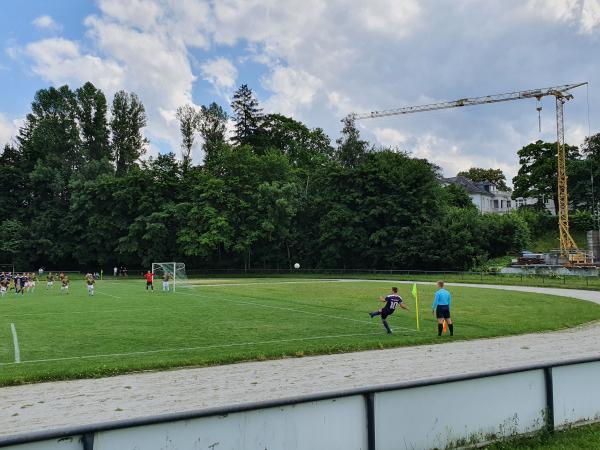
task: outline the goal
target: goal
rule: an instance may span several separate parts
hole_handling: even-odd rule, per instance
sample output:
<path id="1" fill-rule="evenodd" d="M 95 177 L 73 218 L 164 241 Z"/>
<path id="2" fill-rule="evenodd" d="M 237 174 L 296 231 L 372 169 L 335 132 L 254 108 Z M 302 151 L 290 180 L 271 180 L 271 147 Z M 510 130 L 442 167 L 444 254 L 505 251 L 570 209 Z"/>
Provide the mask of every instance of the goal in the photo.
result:
<path id="1" fill-rule="evenodd" d="M 0 273 L 5 272 L 9 272 L 13 274 L 15 273 L 14 266 L 14 264 L 0 264 Z"/>
<path id="2" fill-rule="evenodd" d="M 177 287 L 181 287 L 186 285 L 188 281 L 186 273 L 185 264 L 178 262 L 158 262 L 156 263 L 152 263 L 152 272 L 157 278 L 162 279 L 165 274 L 168 274 L 173 287 L 173 291 L 175 291 Z"/>

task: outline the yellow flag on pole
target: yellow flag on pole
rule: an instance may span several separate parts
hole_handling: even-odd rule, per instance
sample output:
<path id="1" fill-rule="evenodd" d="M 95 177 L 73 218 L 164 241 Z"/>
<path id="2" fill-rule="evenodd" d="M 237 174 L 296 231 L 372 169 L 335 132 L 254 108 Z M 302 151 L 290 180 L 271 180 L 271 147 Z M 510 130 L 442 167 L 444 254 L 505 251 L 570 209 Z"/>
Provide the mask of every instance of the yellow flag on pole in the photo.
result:
<path id="1" fill-rule="evenodd" d="M 414 282 L 412 290 L 412 294 L 415 299 L 416 322 L 417 330 L 420 331 L 419 311 L 418 301 L 418 297 L 417 286 Z"/>

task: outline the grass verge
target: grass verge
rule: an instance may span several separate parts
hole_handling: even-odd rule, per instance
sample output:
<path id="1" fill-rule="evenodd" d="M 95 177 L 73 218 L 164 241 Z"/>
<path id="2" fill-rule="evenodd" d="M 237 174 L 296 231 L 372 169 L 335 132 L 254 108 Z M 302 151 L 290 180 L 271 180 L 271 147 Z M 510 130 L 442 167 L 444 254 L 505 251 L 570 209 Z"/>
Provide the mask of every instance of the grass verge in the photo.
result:
<path id="1" fill-rule="evenodd" d="M 517 439 L 495 444 L 485 447 L 487 450 L 588 450 L 595 450 L 600 448 L 600 423 L 588 425 L 557 432 L 553 435 L 543 434 L 532 437 Z"/>

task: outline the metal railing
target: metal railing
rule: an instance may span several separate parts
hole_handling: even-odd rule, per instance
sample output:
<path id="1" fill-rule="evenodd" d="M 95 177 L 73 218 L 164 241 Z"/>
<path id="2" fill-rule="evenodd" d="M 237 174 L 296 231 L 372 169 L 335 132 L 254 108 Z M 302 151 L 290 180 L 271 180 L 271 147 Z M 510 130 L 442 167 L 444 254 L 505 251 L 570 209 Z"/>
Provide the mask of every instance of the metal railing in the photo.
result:
<path id="1" fill-rule="evenodd" d="M 196 419 L 227 416 L 232 414 L 298 405 L 326 400 L 335 400 L 349 397 L 362 396 L 364 400 L 367 443 L 368 450 L 377 450 L 376 429 L 375 396 L 386 392 L 428 387 L 489 378 L 542 370 L 545 396 L 545 408 L 543 412 L 544 423 L 540 429 L 552 433 L 555 428 L 555 390 L 552 371 L 558 368 L 580 365 L 589 365 L 600 362 L 600 356 L 595 357 L 529 365 L 497 370 L 485 371 L 463 375 L 441 377 L 432 379 L 356 388 L 267 401 L 178 413 L 174 413 L 88 425 L 46 431 L 27 433 L 11 436 L 0 437 L 0 447 L 16 446 L 40 442 L 73 438 L 79 439 L 81 450 L 94 450 L 95 436 L 99 433 Z M 600 405 L 594 405 L 598 410 L 596 418 L 600 417 Z M 597 380 L 589 380 L 589 386 L 593 386 Z M 528 399 L 518 399 L 520 403 Z M 481 399 L 484 404 L 486 399 Z"/>

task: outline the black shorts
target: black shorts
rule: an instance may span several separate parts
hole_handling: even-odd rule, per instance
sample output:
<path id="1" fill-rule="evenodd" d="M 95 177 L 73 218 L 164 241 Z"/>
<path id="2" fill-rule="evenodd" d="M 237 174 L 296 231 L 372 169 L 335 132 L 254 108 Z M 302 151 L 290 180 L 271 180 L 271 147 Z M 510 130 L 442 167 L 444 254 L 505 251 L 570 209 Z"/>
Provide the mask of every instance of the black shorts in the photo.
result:
<path id="1" fill-rule="evenodd" d="M 383 308 L 381 311 L 381 316 L 382 320 L 385 320 L 386 318 L 394 313 L 394 310 L 386 308 Z"/>
<path id="2" fill-rule="evenodd" d="M 147 281 L 146 284 L 148 286 L 152 286 L 153 284 L 153 282 L 149 281 Z"/>
<path id="3" fill-rule="evenodd" d="M 436 309 L 436 315 L 437 319 L 450 319 L 450 309 L 449 305 L 438 305 Z"/>

